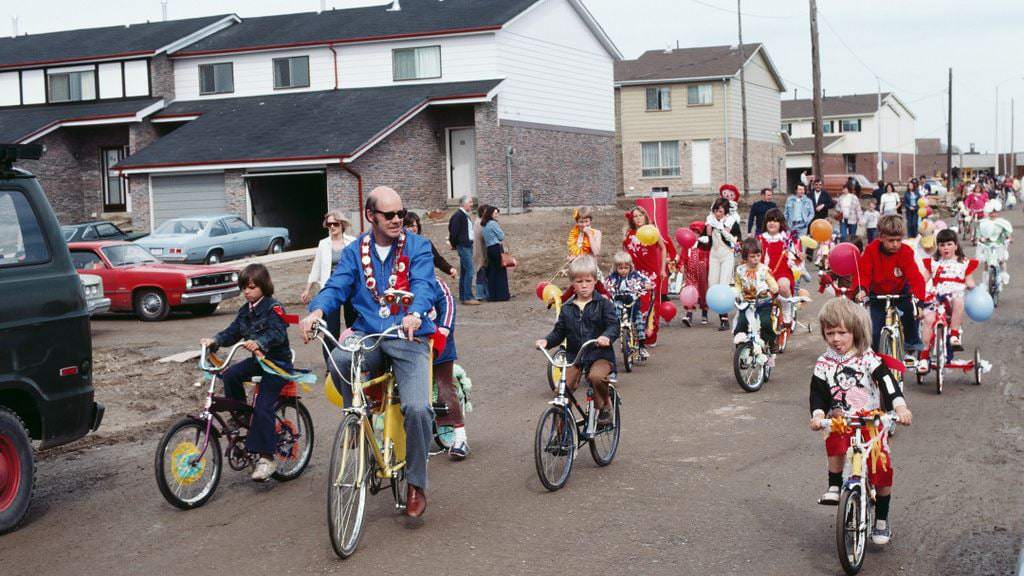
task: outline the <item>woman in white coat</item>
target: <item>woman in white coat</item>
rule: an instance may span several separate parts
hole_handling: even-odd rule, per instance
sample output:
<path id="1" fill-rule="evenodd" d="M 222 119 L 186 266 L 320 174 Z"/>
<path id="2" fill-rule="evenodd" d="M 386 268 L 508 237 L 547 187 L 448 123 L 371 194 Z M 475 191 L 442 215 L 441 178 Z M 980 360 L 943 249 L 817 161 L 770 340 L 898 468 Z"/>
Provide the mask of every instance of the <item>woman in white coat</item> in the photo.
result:
<path id="1" fill-rule="evenodd" d="M 723 283 L 726 287 L 732 282 L 735 268 L 734 258 L 735 248 L 741 239 L 741 229 L 737 218 L 729 213 L 730 209 L 730 201 L 725 198 L 718 198 L 714 203 L 705 223 L 706 227 L 706 234 L 710 242 L 710 252 L 708 274 L 708 287 Z M 720 315 L 720 330 L 728 330 L 728 315 Z"/>
<path id="2" fill-rule="evenodd" d="M 312 267 L 308 277 L 307 284 L 300 297 L 303 304 L 308 304 L 312 298 L 328 281 L 341 257 L 344 248 L 356 239 L 346 233 L 352 223 L 338 210 L 331 210 L 324 216 L 323 225 L 328 231 L 328 236 L 320 241 L 317 247 Z M 324 318 L 332 334 L 336 338 L 340 336 L 340 312 Z M 346 326 L 351 326 L 355 319 L 355 313 L 351 306 L 346 305 L 344 309 Z"/>

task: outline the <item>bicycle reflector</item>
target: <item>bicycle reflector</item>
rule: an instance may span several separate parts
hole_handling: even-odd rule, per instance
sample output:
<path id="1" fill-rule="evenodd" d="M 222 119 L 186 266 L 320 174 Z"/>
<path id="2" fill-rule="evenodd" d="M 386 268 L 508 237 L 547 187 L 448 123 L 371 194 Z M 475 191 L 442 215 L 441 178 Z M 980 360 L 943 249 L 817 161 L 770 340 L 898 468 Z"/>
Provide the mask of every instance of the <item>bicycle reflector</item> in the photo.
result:
<path id="1" fill-rule="evenodd" d="M 407 296 L 402 296 L 401 300 L 401 304 L 403 307 L 407 307 L 411 306 L 413 300 L 411 296 L 405 295 Z"/>
<path id="2" fill-rule="evenodd" d="M 386 293 L 383 298 L 384 302 L 388 304 L 393 304 L 396 302 L 397 296 L 393 293 Z"/>

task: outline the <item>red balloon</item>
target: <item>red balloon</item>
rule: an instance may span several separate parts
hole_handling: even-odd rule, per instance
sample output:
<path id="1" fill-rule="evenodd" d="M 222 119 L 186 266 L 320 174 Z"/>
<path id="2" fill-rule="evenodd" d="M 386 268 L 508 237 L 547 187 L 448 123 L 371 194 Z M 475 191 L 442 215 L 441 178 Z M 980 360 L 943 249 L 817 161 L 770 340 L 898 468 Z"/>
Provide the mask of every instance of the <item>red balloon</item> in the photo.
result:
<path id="1" fill-rule="evenodd" d="M 539 300 L 544 301 L 543 293 L 545 288 L 551 283 L 542 281 L 536 285 L 535 294 Z"/>
<path id="2" fill-rule="evenodd" d="M 837 245 L 829 252 L 828 259 L 830 269 L 836 274 L 843 276 L 851 276 L 857 274 L 858 270 L 858 260 L 860 256 L 860 252 L 854 244 L 848 242 Z"/>
<path id="3" fill-rule="evenodd" d="M 670 302 L 663 302 L 660 307 L 660 314 L 663 319 L 667 322 L 671 322 L 674 317 L 676 316 L 677 312 L 675 305 Z"/>
<path id="4" fill-rule="evenodd" d="M 675 234 L 675 237 L 682 250 L 687 250 L 697 243 L 697 235 L 691 230 L 687 228 L 678 228 Z"/>

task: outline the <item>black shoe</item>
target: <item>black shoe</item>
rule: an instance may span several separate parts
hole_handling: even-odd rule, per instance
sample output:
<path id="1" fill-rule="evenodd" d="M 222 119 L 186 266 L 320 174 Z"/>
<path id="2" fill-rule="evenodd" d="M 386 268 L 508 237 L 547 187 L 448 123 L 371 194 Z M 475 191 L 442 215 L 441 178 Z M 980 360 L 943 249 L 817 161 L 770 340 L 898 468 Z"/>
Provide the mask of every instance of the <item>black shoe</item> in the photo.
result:
<path id="1" fill-rule="evenodd" d="M 607 428 L 612 424 L 612 420 L 610 412 L 606 408 L 599 411 L 597 419 L 597 424 L 599 429 Z"/>
<path id="2" fill-rule="evenodd" d="M 692 313 L 687 313 L 682 319 L 682 323 L 687 327 L 692 327 Z"/>
<path id="3" fill-rule="evenodd" d="M 708 316 L 707 311 L 702 311 L 701 318 L 701 325 L 707 325 L 708 323 Z"/>
<path id="4" fill-rule="evenodd" d="M 725 331 L 729 329 L 728 320 L 729 319 L 721 319 L 720 324 L 719 331 Z"/>

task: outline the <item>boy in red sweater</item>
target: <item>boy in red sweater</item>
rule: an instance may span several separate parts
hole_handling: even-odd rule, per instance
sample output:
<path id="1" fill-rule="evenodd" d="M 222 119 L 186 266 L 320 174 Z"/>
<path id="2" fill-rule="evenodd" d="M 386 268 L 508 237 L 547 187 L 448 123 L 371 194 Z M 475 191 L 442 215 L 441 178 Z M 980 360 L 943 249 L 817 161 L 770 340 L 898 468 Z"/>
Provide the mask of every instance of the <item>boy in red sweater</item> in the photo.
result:
<path id="1" fill-rule="evenodd" d="M 879 237 L 865 248 L 859 262 L 859 289 L 857 295 L 858 302 L 870 298 L 870 312 L 872 324 L 872 347 L 878 352 L 881 329 L 884 323 L 885 303 L 872 297 L 879 295 L 903 295 L 896 303 L 902 314 L 901 318 L 906 344 L 907 357 L 913 358 L 912 351 L 921 349 L 919 330 L 911 294 L 920 300 L 925 298 L 925 281 L 915 260 L 913 248 L 902 242 L 907 229 L 903 219 L 900 215 L 887 215 L 880 218 L 878 227 Z"/>

